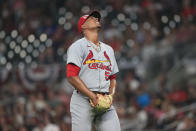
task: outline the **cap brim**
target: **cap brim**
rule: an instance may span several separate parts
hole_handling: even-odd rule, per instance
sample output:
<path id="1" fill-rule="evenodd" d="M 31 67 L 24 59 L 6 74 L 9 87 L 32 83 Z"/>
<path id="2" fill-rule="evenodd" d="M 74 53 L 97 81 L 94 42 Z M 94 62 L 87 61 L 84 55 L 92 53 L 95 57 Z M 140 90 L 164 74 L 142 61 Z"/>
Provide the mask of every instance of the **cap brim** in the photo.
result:
<path id="1" fill-rule="evenodd" d="M 101 18 L 101 14 L 97 11 L 92 11 L 89 15 L 87 19 L 91 16 L 94 16 L 92 17 L 98 18 L 99 22 Z"/>

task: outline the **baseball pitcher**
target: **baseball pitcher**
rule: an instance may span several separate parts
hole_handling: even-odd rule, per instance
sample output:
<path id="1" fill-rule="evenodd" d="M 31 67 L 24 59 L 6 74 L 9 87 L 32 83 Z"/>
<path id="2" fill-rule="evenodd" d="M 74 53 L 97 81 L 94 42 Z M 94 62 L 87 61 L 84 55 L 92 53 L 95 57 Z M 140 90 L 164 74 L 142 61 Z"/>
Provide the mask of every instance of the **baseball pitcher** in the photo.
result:
<path id="1" fill-rule="evenodd" d="M 78 40 L 71 45 L 68 50 L 67 55 L 67 76 L 68 80 L 72 85 L 75 89 L 72 95 L 70 105 L 70 109 L 72 121 L 72 131 L 91 131 L 92 125 L 94 125 L 98 131 L 120 131 L 120 125 L 119 120 L 117 114 L 113 105 L 112 105 L 116 87 L 116 82 L 115 75 L 119 70 L 115 58 L 113 49 L 108 45 L 98 40 L 98 33 L 101 27 L 100 22 L 101 16 L 98 11 L 92 11 L 89 15 L 85 15 L 81 17 L 78 23 L 78 30 L 84 37 Z"/>

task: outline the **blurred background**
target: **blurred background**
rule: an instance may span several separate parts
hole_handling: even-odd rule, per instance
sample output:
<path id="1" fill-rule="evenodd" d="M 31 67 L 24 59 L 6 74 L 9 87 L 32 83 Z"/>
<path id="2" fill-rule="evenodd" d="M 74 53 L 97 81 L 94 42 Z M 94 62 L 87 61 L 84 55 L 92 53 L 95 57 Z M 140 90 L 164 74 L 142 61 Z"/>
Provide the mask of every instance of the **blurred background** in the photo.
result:
<path id="1" fill-rule="evenodd" d="M 196 23 L 196 0 L 88 0 L 75 1 L 71 0 L 0 0 L 0 131 L 70 131 L 71 127 L 71 122 L 69 110 L 69 102 L 73 90 L 67 81 L 66 76 L 66 53 L 69 46 L 75 41 L 81 37 L 77 31 L 77 23 L 80 16 L 87 14 L 94 9 L 99 10 L 102 16 L 102 29 L 100 33 L 100 40 L 110 45 L 114 48 L 116 57 L 120 71 L 117 76 L 118 86 L 114 104 L 119 115 L 122 131 L 196 131 Z"/>

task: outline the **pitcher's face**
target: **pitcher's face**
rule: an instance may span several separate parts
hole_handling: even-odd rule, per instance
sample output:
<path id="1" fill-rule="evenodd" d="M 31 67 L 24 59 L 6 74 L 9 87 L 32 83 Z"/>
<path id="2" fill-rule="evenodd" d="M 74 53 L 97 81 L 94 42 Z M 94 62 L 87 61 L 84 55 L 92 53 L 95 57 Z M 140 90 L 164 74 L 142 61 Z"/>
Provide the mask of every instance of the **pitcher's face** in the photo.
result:
<path id="1" fill-rule="evenodd" d="M 100 27 L 100 23 L 98 19 L 99 18 L 96 18 L 92 16 L 90 16 L 85 22 L 82 26 L 82 29 L 85 30 L 92 31 L 99 30 L 101 26 Z"/>

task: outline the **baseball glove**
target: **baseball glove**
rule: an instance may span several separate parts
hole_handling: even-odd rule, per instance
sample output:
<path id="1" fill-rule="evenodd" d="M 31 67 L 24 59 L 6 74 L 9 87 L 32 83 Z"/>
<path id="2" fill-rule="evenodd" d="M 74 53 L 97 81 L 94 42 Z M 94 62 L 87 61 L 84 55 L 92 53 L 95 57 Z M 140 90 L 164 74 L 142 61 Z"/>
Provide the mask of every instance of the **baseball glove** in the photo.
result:
<path id="1" fill-rule="evenodd" d="M 90 101 L 91 106 L 94 107 L 93 109 L 95 112 L 101 114 L 99 113 L 103 113 L 107 111 L 110 107 L 112 105 L 113 99 L 112 95 L 109 95 L 97 94 L 98 100 L 98 102 L 95 106 L 91 100 Z"/>

